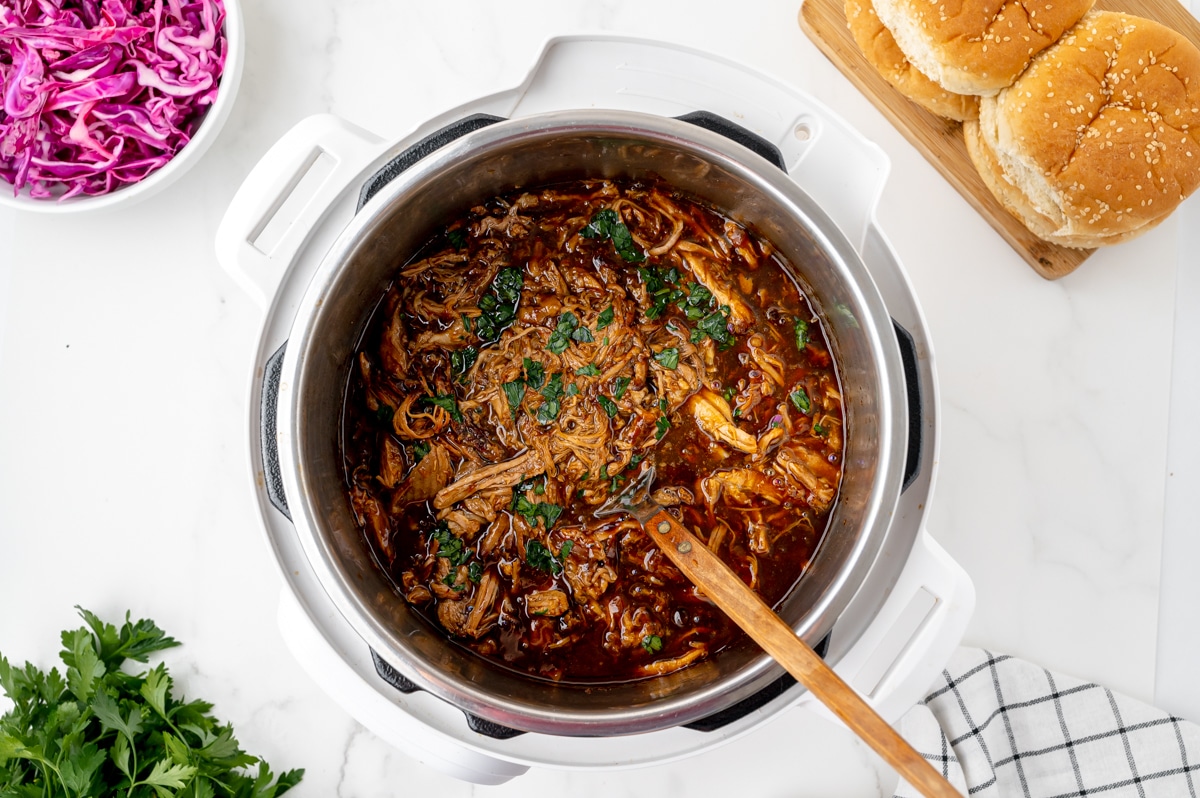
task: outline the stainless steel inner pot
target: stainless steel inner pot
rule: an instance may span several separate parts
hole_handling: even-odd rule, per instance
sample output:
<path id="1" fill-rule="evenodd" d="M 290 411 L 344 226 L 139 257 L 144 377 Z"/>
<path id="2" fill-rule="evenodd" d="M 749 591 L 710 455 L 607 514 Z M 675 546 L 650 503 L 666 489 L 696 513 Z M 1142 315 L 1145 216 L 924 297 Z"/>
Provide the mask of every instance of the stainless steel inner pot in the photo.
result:
<path id="1" fill-rule="evenodd" d="M 696 721 L 738 703 L 778 678 L 783 671 L 749 640 L 724 650 L 704 662 L 669 675 L 628 683 L 578 685 L 549 683 L 490 664 L 449 640 L 412 611 L 373 562 L 346 499 L 338 437 L 344 390 L 355 347 L 371 313 L 400 265 L 451 218 L 482 200 L 517 189 L 580 178 L 661 178 L 718 208 L 772 242 L 797 271 L 796 277 L 826 326 L 843 385 L 847 431 L 843 481 L 834 514 L 811 567 L 776 609 L 811 645 L 823 639 L 857 590 L 888 592 L 892 585 L 863 583 L 887 533 L 902 486 L 908 430 L 907 402 L 901 357 L 887 309 L 860 258 L 826 214 L 781 170 L 730 139 L 679 120 L 627 112 L 593 111 L 559 112 L 504 121 L 473 131 L 430 152 L 378 189 L 327 253 L 298 308 L 284 358 L 277 430 L 282 479 L 298 536 L 325 592 L 366 644 L 418 686 L 481 718 L 518 730 L 577 736 L 617 735 L 657 730 Z M 863 632 L 839 627 L 839 635 Z"/>

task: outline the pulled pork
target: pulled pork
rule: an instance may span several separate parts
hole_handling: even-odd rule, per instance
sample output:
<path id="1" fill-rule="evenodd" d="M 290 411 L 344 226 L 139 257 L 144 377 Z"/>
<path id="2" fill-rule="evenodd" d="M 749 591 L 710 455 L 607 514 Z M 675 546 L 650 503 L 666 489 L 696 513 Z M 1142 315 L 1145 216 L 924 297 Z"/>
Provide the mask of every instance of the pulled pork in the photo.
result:
<path id="1" fill-rule="evenodd" d="M 365 336 L 347 398 L 345 449 L 350 502 L 365 535 L 402 594 L 450 634 L 482 655 L 546 678 L 588 681 L 637 678 L 669 672 L 703 659 L 741 633 L 675 570 L 631 519 L 596 519 L 592 513 L 653 457 L 660 477 L 655 495 L 771 603 L 783 596 L 804 570 L 820 538 L 840 481 L 843 418 L 836 374 L 819 323 L 783 262 L 747 229 L 664 185 L 584 181 L 493 199 L 453 222 L 398 272 Z"/>

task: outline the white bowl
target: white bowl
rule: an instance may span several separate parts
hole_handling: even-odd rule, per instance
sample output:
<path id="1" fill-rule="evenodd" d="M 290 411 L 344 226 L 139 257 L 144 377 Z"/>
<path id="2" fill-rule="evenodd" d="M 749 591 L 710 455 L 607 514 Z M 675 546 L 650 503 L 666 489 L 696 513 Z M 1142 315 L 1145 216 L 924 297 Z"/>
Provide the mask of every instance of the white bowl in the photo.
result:
<path id="1" fill-rule="evenodd" d="M 73 196 L 64 200 L 30 198 L 28 186 L 14 196 L 11 185 L 0 178 L 0 205 L 26 211 L 54 214 L 83 213 L 131 205 L 157 193 L 181 176 L 199 160 L 214 141 L 232 109 L 242 75 L 245 49 L 243 23 L 240 0 L 222 0 L 225 10 L 224 31 L 227 42 L 227 54 L 216 98 L 190 141 L 163 166 L 138 182 L 126 185 L 106 194 Z"/>

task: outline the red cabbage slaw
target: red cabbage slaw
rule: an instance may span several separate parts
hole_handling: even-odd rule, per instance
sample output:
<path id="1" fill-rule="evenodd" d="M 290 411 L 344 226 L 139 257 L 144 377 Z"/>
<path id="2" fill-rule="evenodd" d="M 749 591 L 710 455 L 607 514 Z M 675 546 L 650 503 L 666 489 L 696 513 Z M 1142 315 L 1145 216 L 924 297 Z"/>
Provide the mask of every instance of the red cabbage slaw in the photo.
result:
<path id="1" fill-rule="evenodd" d="M 139 181 L 169 162 L 189 141 L 215 99 L 228 48 L 223 28 L 225 12 L 222 0 L 2 0 L 0 8 L 0 176 L 12 184 L 15 195 L 28 185 L 30 197 L 44 199 L 103 194 Z"/>

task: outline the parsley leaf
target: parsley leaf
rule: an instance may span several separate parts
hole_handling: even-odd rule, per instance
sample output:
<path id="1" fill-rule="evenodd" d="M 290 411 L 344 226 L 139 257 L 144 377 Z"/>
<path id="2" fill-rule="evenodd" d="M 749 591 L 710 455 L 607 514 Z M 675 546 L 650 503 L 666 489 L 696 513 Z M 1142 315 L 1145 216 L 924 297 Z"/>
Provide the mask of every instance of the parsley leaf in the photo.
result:
<path id="1" fill-rule="evenodd" d="M 111 796 L 215 798 L 214 785 L 221 785 L 221 795 L 266 798 L 282 795 L 302 779 L 303 770 L 288 771 L 275 778 L 266 763 L 242 751 L 230 727 L 210 715 L 212 705 L 202 701 L 183 702 L 171 693 L 171 679 L 164 663 L 136 675 L 125 663 L 132 661 L 145 663 L 150 654 L 179 645 L 150 620 L 131 621 L 128 612 L 119 628 L 78 607 L 88 626 L 63 632 L 61 658 L 68 675 L 65 679 L 57 668 L 44 673 L 29 662 L 17 669 L 0 655 L 0 685 L 14 704 L 0 719 L 0 795 L 63 798 L 79 796 Z"/>
<path id="2" fill-rule="evenodd" d="M 666 312 L 668 305 L 683 299 L 687 296 L 684 291 L 672 285 L 679 280 L 678 270 L 673 267 L 668 269 L 657 269 L 650 267 L 639 267 L 638 271 L 645 287 L 651 306 L 644 311 L 645 317 L 649 320 L 657 319 Z"/>
<path id="3" fill-rule="evenodd" d="M 575 396 L 580 393 L 580 389 L 576 383 L 572 382 L 567 387 L 565 391 L 565 396 Z"/>
<path id="4" fill-rule="evenodd" d="M 644 649 L 649 653 L 654 654 L 662 650 L 663 646 L 663 642 L 660 636 L 656 635 L 648 635 L 643 638 L 641 644 Z"/>
<path id="5" fill-rule="evenodd" d="M 562 373 L 554 373 L 539 392 L 548 400 L 559 400 L 563 395 L 564 391 L 562 383 Z"/>
<path id="6" fill-rule="evenodd" d="M 440 407 L 448 412 L 453 420 L 457 422 L 463 422 L 463 417 L 458 408 L 456 398 L 452 395 L 440 395 L 435 397 L 426 396 L 424 400 L 426 403 Z"/>
<path id="7" fill-rule="evenodd" d="M 542 388 L 541 393 L 545 400 L 538 410 L 536 418 L 540 423 L 549 424 L 557 418 L 560 410 L 560 401 L 564 393 L 561 373 L 554 373 Z"/>
<path id="8" fill-rule="evenodd" d="M 793 325 L 796 343 L 798 350 L 803 351 L 807 346 L 809 342 L 809 327 L 808 322 L 799 318 L 793 319 Z"/>
<path id="9" fill-rule="evenodd" d="M 698 321 L 690 337 L 691 343 L 697 343 L 711 337 L 722 349 L 727 349 L 735 343 L 735 336 L 729 331 L 727 317 L 729 313 L 728 305 L 722 307 L 705 316 Z"/>
<path id="10" fill-rule="evenodd" d="M 620 219 L 619 215 L 613 209 L 602 209 L 593 215 L 589 223 L 580 232 L 583 237 L 596 240 L 611 240 L 617 252 L 626 262 L 635 263 L 644 261 L 646 257 L 645 253 L 636 245 L 628 228 Z"/>
<path id="11" fill-rule="evenodd" d="M 789 399 L 798 410 L 805 414 L 811 413 L 811 403 L 806 391 L 802 388 L 797 388 L 789 394 Z"/>
<path id="12" fill-rule="evenodd" d="M 656 427 L 655 434 L 656 440 L 661 440 L 667 433 L 671 425 L 668 416 L 660 416 L 656 421 Z"/>
<path id="13" fill-rule="evenodd" d="M 451 364 L 453 376 L 457 377 L 460 382 L 464 381 L 466 373 L 470 370 L 477 358 L 478 352 L 476 348 L 468 346 L 451 352 Z"/>
<path id="14" fill-rule="evenodd" d="M 520 379 L 515 381 L 503 383 L 503 390 L 514 419 L 516 418 L 522 400 L 526 391 L 526 383 Z"/>
<path id="15" fill-rule="evenodd" d="M 534 390 L 538 390 L 542 387 L 545 378 L 543 364 L 527 357 L 523 359 L 523 367 L 525 374 L 525 380 L 529 387 Z"/>
<path id="16" fill-rule="evenodd" d="M 829 430 L 825 427 L 817 422 L 812 425 L 812 431 L 817 435 L 821 437 L 825 437 L 829 434 Z"/>
<path id="17" fill-rule="evenodd" d="M 616 384 L 613 395 L 615 399 L 621 399 L 631 381 L 631 377 L 617 377 Z"/>
<path id="18" fill-rule="evenodd" d="M 704 285 L 692 282 L 687 285 L 688 295 L 685 303 L 681 306 L 688 320 L 695 321 L 705 316 L 715 305 L 715 301 L 710 291 Z"/>
<path id="19" fill-rule="evenodd" d="M 727 403 L 732 401 L 737 392 L 733 386 L 727 386 L 722 392 L 723 397 Z"/>
<path id="20" fill-rule="evenodd" d="M 602 394 L 597 395 L 597 401 L 610 419 L 615 417 L 618 412 L 618 406 L 613 400 Z"/>
<path id="21" fill-rule="evenodd" d="M 466 246 L 467 240 L 466 232 L 461 228 L 457 228 L 452 230 L 447 230 L 446 235 L 447 239 L 455 249 L 460 250 Z"/>
<path id="22" fill-rule="evenodd" d="M 391 406 L 384 404 L 379 404 L 375 412 L 375 417 L 384 427 L 391 428 L 395 410 Z"/>
<path id="23" fill-rule="evenodd" d="M 526 544 L 525 559 L 530 566 L 555 576 L 562 572 L 562 565 L 549 549 L 537 540 L 529 539 Z"/>
<path id="24" fill-rule="evenodd" d="M 547 345 L 547 349 L 554 354 L 561 354 L 567 349 L 573 336 L 579 328 L 579 322 L 573 313 L 567 311 L 560 315 L 555 330 L 551 333 Z"/>
<path id="25" fill-rule="evenodd" d="M 473 560 L 468 565 L 468 578 L 472 583 L 479 584 L 483 573 L 483 567 L 478 560 Z"/>
<path id="26" fill-rule="evenodd" d="M 432 541 L 436 541 L 438 545 L 437 556 L 447 558 L 453 568 L 466 562 L 471 557 L 472 551 L 464 547 L 463 541 L 451 532 L 448 525 L 445 521 L 439 521 L 430 537 Z"/>
<path id="27" fill-rule="evenodd" d="M 614 322 L 614 310 L 611 304 L 600 312 L 597 318 L 596 330 L 599 331 L 604 329 Z"/>
<path id="28" fill-rule="evenodd" d="M 588 328 L 580 325 L 572 334 L 572 339 L 578 342 L 585 343 L 589 343 L 594 342 L 594 337 Z"/>
<path id="29" fill-rule="evenodd" d="M 670 347 L 662 350 L 654 355 L 654 360 L 661 364 L 665 368 L 672 370 L 677 369 L 679 358 L 679 349 L 675 347 Z"/>
<path id="30" fill-rule="evenodd" d="M 523 274 L 520 269 L 509 267 L 500 270 L 491 285 L 489 291 L 480 298 L 478 305 L 481 314 L 474 319 L 474 331 L 483 343 L 492 343 L 499 339 L 500 335 L 516 318 L 516 310 L 523 286 Z"/>
<path id="31" fill-rule="evenodd" d="M 594 364 L 589 364 L 576 370 L 575 374 L 579 376 L 599 376 L 601 372 L 599 368 Z"/>
<path id="32" fill-rule="evenodd" d="M 532 502 L 523 494 L 532 487 L 536 494 L 543 495 L 545 491 L 543 483 L 535 483 L 531 480 L 522 483 L 515 488 L 512 502 L 510 506 L 511 511 L 524 517 L 531 526 L 536 526 L 539 518 L 544 524 L 545 528 L 549 530 L 561 515 L 563 509 L 560 505 L 549 502 Z"/>
<path id="33" fill-rule="evenodd" d="M 556 399 L 548 399 L 540 405 L 536 414 L 537 421 L 542 424 L 549 424 L 557 419 L 561 406 L 560 400 Z"/>
<path id="34" fill-rule="evenodd" d="M 426 456 L 432 448 L 427 442 L 419 441 L 413 444 L 412 446 L 416 462 L 418 462 Z"/>

